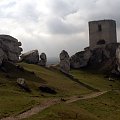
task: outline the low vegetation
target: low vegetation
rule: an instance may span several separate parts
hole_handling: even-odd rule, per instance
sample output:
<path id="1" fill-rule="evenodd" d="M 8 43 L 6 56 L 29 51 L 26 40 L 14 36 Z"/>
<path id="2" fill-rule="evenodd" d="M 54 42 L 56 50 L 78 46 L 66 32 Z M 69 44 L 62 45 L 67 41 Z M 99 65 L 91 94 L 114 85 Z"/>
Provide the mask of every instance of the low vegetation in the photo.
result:
<path id="1" fill-rule="evenodd" d="M 26 120 L 120 120 L 120 101 L 119 103 L 120 97 L 120 91 L 111 91 L 103 95 L 96 98 L 94 98 L 86 100 L 81 100 L 73 103 L 67 104 L 65 104 L 65 103 L 53 106 L 43 111 L 42 112 L 27 119 L 23 119 Z"/>
<path id="2" fill-rule="evenodd" d="M 80 80 L 80 81 L 89 85 L 100 90 L 107 90 L 116 89 L 120 89 L 120 79 L 114 80 L 116 79 L 114 79 L 110 81 L 109 80 L 109 76 L 107 76 L 103 74 L 98 73 L 84 70 L 71 70 L 71 74 L 76 78 Z"/>
<path id="3" fill-rule="evenodd" d="M 0 74 L 0 119 L 7 116 L 16 115 L 28 110 L 34 106 L 42 104 L 43 102 L 52 98 L 53 99 L 57 98 L 59 99 L 63 98 L 65 99 L 71 96 L 81 96 L 84 94 L 88 94 L 93 92 L 93 91 L 73 81 L 68 77 L 63 74 L 57 70 L 54 69 L 50 70 L 51 69 L 41 67 L 36 65 L 23 63 L 19 63 L 19 65 L 26 69 L 22 72 L 12 72 L 12 69 L 9 74 L 1 71 Z M 120 95 L 120 80 L 116 80 L 110 81 L 104 76 L 106 75 L 86 71 L 82 70 L 71 70 L 71 74 L 76 78 L 82 82 L 93 87 L 94 88 L 98 89 L 101 91 L 108 91 L 108 92 L 101 96 L 95 98 L 83 100 L 80 100 L 76 102 L 70 103 L 69 104 L 64 102 L 64 101 L 59 104 L 50 107 L 35 115 L 31 116 L 24 120 L 75 120 L 73 119 L 80 120 L 119 120 L 120 118 L 119 113 L 120 115 L 120 101 L 119 103 Z M 16 80 L 19 76 L 25 78 L 27 84 L 31 90 L 31 93 L 27 92 L 22 89 L 17 85 Z M 50 94 L 42 92 L 39 89 L 40 86 L 44 86 L 44 85 L 48 86 L 56 91 L 57 94 Z"/>

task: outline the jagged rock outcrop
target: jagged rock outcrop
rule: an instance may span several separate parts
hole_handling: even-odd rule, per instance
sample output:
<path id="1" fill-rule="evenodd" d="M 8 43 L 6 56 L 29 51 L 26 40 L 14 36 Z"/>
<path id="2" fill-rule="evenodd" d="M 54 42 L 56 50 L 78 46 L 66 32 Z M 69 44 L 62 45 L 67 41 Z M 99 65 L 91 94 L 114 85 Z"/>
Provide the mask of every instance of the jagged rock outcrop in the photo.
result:
<path id="1" fill-rule="evenodd" d="M 70 63 L 72 68 L 80 68 L 85 67 L 96 68 L 97 70 L 106 71 L 114 71 L 116 70 L 116 66 L 119 66 L 117 67 L 120 72 L 120 44 L 118 43 L 111 43 L 109 44 L 108 44 L 103 47 L 96 48 L 92 50 L 87 49 L 87 51 L 85 48 L 85 51 L 79 52 L 74 55 L 70 58 Z"/>
<path id="2" fill-rule="evenodd" d="M 116 65 L 116 51 L 119 45 L 119 43 L 109 43 L 111 44 L 107 44 L 105 47 L 97 48 L 91 51 L 92 53 L 91 57 L 90 58 L 88 66 L 100 69 L 104 71 L 104 70 L 109 71 L 113 71 L 111 70 L 115 69 Z"/>
<path id="3" fill-rule="evenodd" d="M 70 68 L 70 58 L 68 54 L 64 49 L 60 54 L 60 71 L 66 74 L 69 74 Z"/>
<path id="4" fill-rule="evenodd" d="M 21 53 L 22 52 L 22 48 L 19 46 L 21 46 L 21 42 L 17 42 L 19 41 L 15 38 L 9 35 L 0 35 L 0 65 L 1 65 L 3 61 L 7 61 L 18 62 L 19 60 L 19 56 Z"/>
<path id="5" fill-rule="evenodd" d="M 116 51 L 116 59 L 117 69 L 120 73 L 120 45 L 119 45 Z"/>
<path id="6" fill-rule="evenodd" d="M 38 61 L 38 65 L 42 66 L 46 66 L 47 58 L 47 57 L 45 53 L 41 53 L 39 63 Z"/>
<path id="7" fill-rule="evenodd" d="M 23 61 L 30 64 L 37 64 L 39 61 L 39 54 L 38 50 L 34 50 L 27 52 L 21 55 L 20 58 L 21 56 L 21 61 Z"/>
<path id="8" fill-rule="evenodd" d="M 78 52 L 74 55 L 72 57 L 71 55 L 70 62 L 71 67 L 76 69 L 81 68 L 87 66 L 91 55 L 91 52 L 89 50 L 85 51 Z"/>

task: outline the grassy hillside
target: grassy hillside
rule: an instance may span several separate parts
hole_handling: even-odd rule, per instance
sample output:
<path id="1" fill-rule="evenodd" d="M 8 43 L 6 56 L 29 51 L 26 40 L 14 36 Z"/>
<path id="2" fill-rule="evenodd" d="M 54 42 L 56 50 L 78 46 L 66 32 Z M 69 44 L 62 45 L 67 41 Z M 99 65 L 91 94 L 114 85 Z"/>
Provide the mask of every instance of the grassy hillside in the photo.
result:
<path id="1" fill-rule="evenodd" d="M 34 106 L 42 104 L 44 101 L 56 98 L 66 98 L 72 96 L 80 96 L 84 94 L 88 94 L 94 92 L 76 82 L 75 82 L 57 70 L 53 69 L 54 70 L 47 69 L 49 68 L 44 68 L 36 65 L 23 63 L 19 63 L 20 67 L 21 65 L 25 70 L 19 72 L 15 70 L 14 70 L 10 67 L 10 71 L 11 72 L 7 73 L 0 71 L 0 118 L 2 118 L 6 116 L 15 115 L 16 115 L 33 107 Z M 76 102 L 67 104 L 63 102 L 63 103 L 58 104 L 44 110 L 40 113 L 30 117 L 24 120 L 75 120 L 73 119 L 80 120 L 119 120 L 120 108 L 119 100 L 120 98 L 120 84 L 119 80 L 111 81 L 104 77 L 106 75 L 93 73 L 87 71 L 79 70 L 71 70 L 71 74 L 76 78 L 82 82 L 93 87 L 98 89 L 102 91 L 106 90 L 110 90 L 111 91 L 105 94 L 106 95 L 99 96 L 99 97 L 86 100 L 80 100 Z M 16 80 L 19 77 L 25 78 L 27 84 L 31 90 L 31 93 L 26 92 L 17 85 Z M 41 92 L 38 87 L 42 85 L 47 85 L 52 88 L 56 90 L 57 94 L 55 95 L 50 94 Z M 114 114 L 111 113 L 113 112 Z"/>
<path id="2" fill-rule="evenodd" d="M 91 92 L 90 90 L 84 87 L 79 85 L 63 75 L 63 74 L 58 71 L 51 71 L 45 68 L 35 65 L 28 64 L 24 63 L 20 63 L 20 65 L 24 67 L 24 68 L 29 71 L 18 72 L 13 69 L 10 68 L 10 72 L 8 73 L 0 72 L 0 118 L 11 115 L 12 114 L 17 114 L 28 109 L 37 104 L 39 104 L 45 100 L 46 100 L 52 97 L 65 97 L 73 95 L 78 95 L 85 94 Z M 19 77 L 21 77 L 25 78 L 27 84 L 32 91 L 31 93 L 27 93 L 23 90 L 17 85 L 16 80 Z M 38 89 L 38 87 L 43 84 L 46 84 L 53 88 L 58 92 L 56 93 L 58 94 L 54 95 L 43 93 Z M 28 72 L 31 71 L 33 72 Z M 34 72 L 35 74 L 32 73 Z"/>
<path id="3" fill-rule="evenodd" d="M 19 64 L 22 66 L 27 70 L 32 71 L 34 71 L 35 72 L 37 76 L 38 76 L 47 82 L 45 83 L 50 86 L 55 88 L 58 92 L 58 96 L 57 94 L 58 97 L 61 96 L 59 97 L 64 96 L 77 95 L 84 94 L 92 91 L 90 91 L 90 90 L 80 85 L 73 81 L 69 78 L 67 77 L 63 74 L 57 70 L 50 70 L 46 68 L 45 68 L 35 65 L 23 63 Z"/>
<path id="4" fill-rule="evenodd" d="M 47 109 L 42 112 L 27 119 L 23 119 L 26 120 L 120 120 L 120 91 L 111 91 L 103 95 L 96 98 L 85 100 L 81 100 L 73 103 L 67 104 L 60 104 Z"/>
<path id="5" fill-rule="evenodd" d="M 107 77 L 106 79 L 104 74 L 103 74 L 92 72 L 84 70 L 71 70 L 71 74 L 76 78 L 80 80 L 80 81 L 89 85 L 100 90 L 107 90 L 116 89 L 120 89 L 120 79 L 118 80 L 113 81 L 109 81 Z"/>

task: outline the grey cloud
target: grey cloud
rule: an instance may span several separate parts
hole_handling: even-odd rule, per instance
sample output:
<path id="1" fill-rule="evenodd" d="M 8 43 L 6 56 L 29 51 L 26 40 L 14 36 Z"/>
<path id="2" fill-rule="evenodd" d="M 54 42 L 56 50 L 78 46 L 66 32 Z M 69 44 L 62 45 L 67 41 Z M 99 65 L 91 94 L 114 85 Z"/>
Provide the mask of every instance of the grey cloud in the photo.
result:
<path id="1" fill-rule="evenodd" d="M 36 9 L 37 3 L 35 2 L 30 1 L 32 0 L 26 0 L 26 2 L 23 1 L 25 0 L 22 0 L 18 2 L 15 0 L 11 0 L 13 1 L 7 2 L 5 1 L 4 3 L 0 5 L 0 13 L 1 11 L 0 17 L 2 18 L 15 19 L 17 21 L 23 21 L 27 20 L 32 21 L 37 21 L 39 17 L 39 13 Z"/>
<path id="2" fill-rule="evenodd" d="M 23 44 L 23 48 L 25 52 L 31 49 L 39 49 L 40 52 L 46 52 L 49 57 L 58 56 L 62 49 L 68 50 L 67 51 L 71 54 L 69 55 L 73 54 L 78 51 L 82 50 L 83 48 L 88 46 L 89 39 L 88 36 L 88 21 L 92 20 L 107 19 L 114 19 L 117 21 L 118 37 L 119 40 L 120 36 L 120 23 L 119 16 L 120 0 L 83 0 L 33 0 L 13 0 L 7 1 L 9 0 L 3 0 L 3 2 L 0 2 L 0 27 L 1 25 L 0 32 L 2 34 L 9 34 L 15 37 L 20 40 Z"/>
<path id="3" fill-rule="evenodd" d="M 50 33 L 55 34 L 75 34 L 83 31 L 85 29 L 80 26 L 79 27 L 79 22 L 78 25 L 74 25 L 74 22 L 73 24 L 69 23 L 65 20 L 61 18 L 55 17 L 51 18 L 53 19 L 48 20 L 47 26 Z"/>
<path id="4" fill-rule="evenodd" d="M 53 13 L 59 16 L 64 16 L 69 14 L 70 13 L 74 12 L 76 9 L 73 8 L 73 1 L 69 0 L 69 2 L 64 0 L 51 0 L 52 2 L 51 1 L 50 6 L 51 8 Z"/>

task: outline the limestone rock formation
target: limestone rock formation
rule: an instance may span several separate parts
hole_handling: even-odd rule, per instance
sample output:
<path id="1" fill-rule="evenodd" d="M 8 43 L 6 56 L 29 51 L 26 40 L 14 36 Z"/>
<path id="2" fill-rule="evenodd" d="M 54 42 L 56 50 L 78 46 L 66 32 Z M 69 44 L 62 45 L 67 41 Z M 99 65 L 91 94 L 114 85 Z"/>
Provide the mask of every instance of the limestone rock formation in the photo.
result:
<path id="1" fill-rule="evenodd" d="M 37 64 L 39 61 L 39 55 L 38 50 L 33 50 L 28 52 L 27 52 L 21 55 L 20 58 L 21 56 L 21 61 L 23 61 L 27 63 L 33 64 Z"/>
<path id="2" fill-rule="evenodd" d="M 75 55 L 71 56 L 70 61 L 70 63 L 71 67 L 76 69 L 81 68 L 87 66 L 89 60 L 91 55 L 91 52 L 88 50 L 86 51 L 77 52 Z"/>
<path id="3" fill-rule="evenodd" d="M 11 36 L 7 35 L 0 35 L 0 63 L 1 65 L 3 61 L 7 61 L 18 62 L 19 60 L 19 55 L 21 54 L 22 48 L 20 48 L 21 44 L 21 42 L 18 42 L 18 40 Z"/>
<path id="4" fill-rule="evenodd" d="M 64 74 L 68 74 L 70 70 L 70 58 L 68 54 L 64 49 L 60 54 L 60 68 L 61 72 L 66 73 Z"/>
<path id="5" fill-rule="evenodd" d="M 41 53 L 40 58 L 41 59 L 38 63 L 38 65 L 42 66 L 46 66 L 47 58 L 46 54 L 45 53 Z"/>
<path id="6" fill-rule="evenodd" d="M 92 50 L 85 49 L 85 51 L 79 52 L 74 55 L 70 58 L 70 63 L 72 68 L 80 68 L 85 67 L 96 68 L 97 70 L 106 71 L 114 71 L 116 70 L 116 66 L 117 66 L 119 73 L 120 71 L 120 44 L 118 43 L 111 43 L 109 44 L 108 44 L 103 47 L 96 48 Z"/>
<path id="7" fill-rule="evenodd" d="M 90 67 L 93 66 L 97 68 L 100 68 L 101 70 L 112 71 L 114 68 L 115 70 L 116 64 L 116 51 L 119 45 L 119 43 L 112 43 L 108 44 L 104 47 L 94 49 L 92 52 L 92 54 L 89 61 L 89 65 Z"/>
<path id="8" fill-rule="evenodd" d="M 117 63 L 116 61 L 117 67 L 117 69 L 120 73 L 120 45 L 119 45 L 116 51 L 116 57 Z"/>

